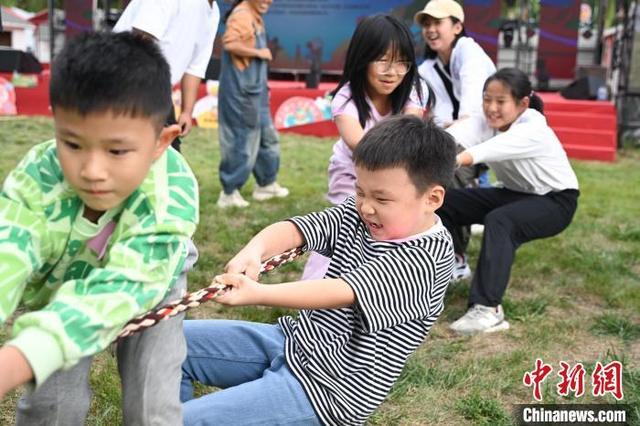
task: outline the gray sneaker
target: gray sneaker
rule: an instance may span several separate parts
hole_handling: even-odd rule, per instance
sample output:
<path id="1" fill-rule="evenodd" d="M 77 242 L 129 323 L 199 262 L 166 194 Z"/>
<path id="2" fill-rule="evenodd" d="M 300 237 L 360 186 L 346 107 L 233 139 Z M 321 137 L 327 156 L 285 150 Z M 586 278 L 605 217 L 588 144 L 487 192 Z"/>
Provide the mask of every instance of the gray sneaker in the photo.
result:
<path id="1" fill-rule="evenodd" d="M 487 333 L 509 329 L 509 323 L 504 320 L 504 314 L 501 304 L 496 307 L 491 307 L 478 304 L 475 304 L 459 319 L 451 324 L 449 328 L 458 333 L 465 335 L 470 335 L 478 333 Z"/>
<path id="2" fill-rule="evenodd" d="M 466 255 L 462 255 L 456 254 L 452 279 L 453 283 L 471 278 L 472 272 L 467 262 Z"/>

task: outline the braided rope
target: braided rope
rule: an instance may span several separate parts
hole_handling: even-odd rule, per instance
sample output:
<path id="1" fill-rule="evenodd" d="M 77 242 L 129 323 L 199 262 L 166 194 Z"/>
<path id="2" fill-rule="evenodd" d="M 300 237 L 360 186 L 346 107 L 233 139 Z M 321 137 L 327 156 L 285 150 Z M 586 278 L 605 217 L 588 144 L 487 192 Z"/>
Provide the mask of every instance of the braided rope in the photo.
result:
<path id="1" fill-rule="evenodd" d="M 182 298 L 158 307 L 129 321 L 117 337 L 118 340 L 124 338 L 153 326 L 161 321 L 175 316 L 185 311 L 224 294 L 228 287 L 222 284 L 214 284 L 192 293 L 188 293 Z M 304 252 L 299 247 L 288 251 L 270 258 L 261 265 L 260 273 L 268 272 L 281 265 L 292 261 L 301 255 Z"/>

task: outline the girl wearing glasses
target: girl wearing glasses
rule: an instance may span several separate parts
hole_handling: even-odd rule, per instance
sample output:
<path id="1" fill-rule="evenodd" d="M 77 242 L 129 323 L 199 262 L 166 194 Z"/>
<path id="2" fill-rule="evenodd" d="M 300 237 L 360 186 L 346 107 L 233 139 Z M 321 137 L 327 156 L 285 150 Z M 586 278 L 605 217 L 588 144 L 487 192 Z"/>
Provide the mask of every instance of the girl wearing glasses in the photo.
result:
<path id="1" fill-rule="evenodd" d="M 347 51 L 342 78 L 336 89 L 332 92 L 333 98 L 331 105 L 333 117 L 341 137 L 334 145 L 328 171 L 329 179 L 327 199 L 334 205 L 340 204 L 348 197 L 355 194 L 355 169 L 352 158 L 352 153 L 364 134 L 378 122 L 388 116 L 406 113 L 422 117 L 427 103 L 425 99 L 431 99 L 428 93 L 423 94 L 421 85 L 415 61 L 414 45 L 409 31 L 404 24 L 392 16 L 379 14 L 365 18 L 357 26 L 352 37 Z M 322 278 L 328 267 L 329 259 L 313 252 L 305 268 L 303 279 L 313 279 Z"/>

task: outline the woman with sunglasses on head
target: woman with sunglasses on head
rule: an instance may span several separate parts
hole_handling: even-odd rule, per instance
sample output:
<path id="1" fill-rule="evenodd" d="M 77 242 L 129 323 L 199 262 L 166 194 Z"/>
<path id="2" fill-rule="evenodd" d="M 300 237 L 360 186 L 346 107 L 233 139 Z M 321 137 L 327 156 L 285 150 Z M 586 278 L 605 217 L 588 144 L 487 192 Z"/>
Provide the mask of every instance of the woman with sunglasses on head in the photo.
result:
<path id="1" fill-rule="evenodd" d="M 355 194 L 355 168 L 352 158 L 352 153 L 364 134 L 378 122 L 389 116 L 399 114 L 412 114 L 422 117 L 428 100 L 432 98 L 428 93 L 423 93 L 423 87 L 430 91 L 427 85 L 421 85 L 416 65 L 414 46 L 410 32 L 403 23 L 389 15 L 379 14 L 363 19 L 357 26 L 352 37 L 347 51 L 342 78 L 336 89 L 332 92 L 333 98 L 331 105 L 333 117 L 341 137 L 334 146 L 328 170 L 329 178 L 327 199 L 334 205 L 340 204 L 348 197 Z M 329 259 L 313 252 L 305 268 L 303 279 L 315 279 L 323 277 L 329 265 Z"/>

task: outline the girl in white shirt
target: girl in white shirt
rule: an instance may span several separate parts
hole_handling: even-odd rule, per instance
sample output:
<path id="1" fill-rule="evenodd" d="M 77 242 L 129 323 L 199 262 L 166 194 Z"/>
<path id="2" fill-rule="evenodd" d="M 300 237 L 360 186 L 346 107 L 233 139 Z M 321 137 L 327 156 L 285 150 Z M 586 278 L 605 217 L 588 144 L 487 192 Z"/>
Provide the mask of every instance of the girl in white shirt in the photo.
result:
<path id="1" fill-rule="evenodd" d="M 544 117 L 542 100 L 533 93 L 530 82 L 523 72 L 514 68 L 504 68 L 485 81 L 483 93 L 483 116 L 473 116 L 457 122 L 446 130 L 466 149 L 458 155 L 458 164 L 464 167 L 485 161 L 494 171 L 497 179 L 503 184 L 502 188 L 455 189 L 448 191 L 443 207 L 437 212 L 452 235 L 456 252 L 463 250 L 456 230 L 461 226 L 479 223 L 484 224 L 484 234 L 476 271 L 473 277 L 469 299 L 470 308 L 465 315 L 450 326 L 453 330 L 465 334 L 503 330 L 510 326 L 505 320 L 501 304 L 508 283 L 515 252 L 520 245 L 531 240 L 553 236 L 564 230 L 570 223 L 577 207 L 578 183 L 562 145 Z"/>
<path id="2" fill-rule="evenodd" d="M 482 90 L 485 80 L 496 71 L 495 65 L 482 48 L 471 38 L 466 36 L 464 25 L 464 13 L 462 8 L 455 0 L 430 0 L 423 10 L 415 14 L 414 20 L 422 29 L 422 34 L 426 43 L 425 60 L 418 69 L 420 76 L 431 85 L 435 96 L 435 104 L 432 111 L 435 123 L 446 128 L 459 118 L 482 112 Z"/>

